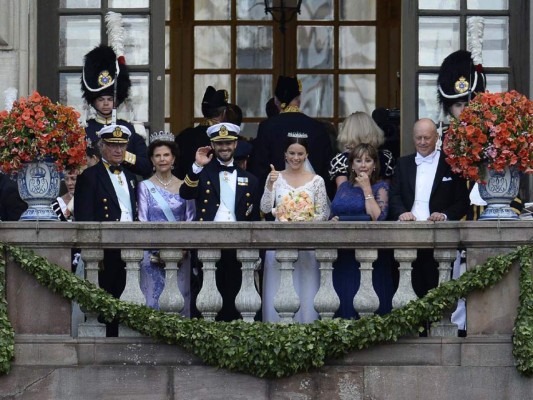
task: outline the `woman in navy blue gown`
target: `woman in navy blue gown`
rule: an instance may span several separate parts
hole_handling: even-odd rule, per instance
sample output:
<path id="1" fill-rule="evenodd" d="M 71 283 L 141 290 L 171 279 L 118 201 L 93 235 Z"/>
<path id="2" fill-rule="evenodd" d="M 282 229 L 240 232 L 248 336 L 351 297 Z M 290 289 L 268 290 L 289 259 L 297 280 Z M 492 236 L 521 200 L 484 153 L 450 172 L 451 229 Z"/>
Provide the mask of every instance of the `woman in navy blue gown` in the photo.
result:
<path id="1" fill-rule="evenodd" d="M 348 161 L 350 168 L 349 180 L 340 185 L 331 205 L 332 220 L 351 220 L 368 218 L 368 220 L 377 221 L 385 220 L 388 212 L 388 198 L 389 186 L 387 182 L 379 180 L 380 172 L 380 167 L 378 151 L 372 146 L 368 144 L 359 144 L 350 153 Z M 354 250 L 339 250 L 337 260 L 334 264 L 333 279 L 334 287 L 340 299 L 340 308 L 334 316 L 344 318 L 354 318 L 358 316 L 353 306 L 353 299 L 359 288 L 360 282 L 359 264 L 356 260 Z M 393 285 L 389 262 L 387 257 L 379 256 L 373 265 L 373 285 L 380 301 L 380 305 L 377 311 L 378 314 L 384 314 L 390 311 L 392 307 Z"/>

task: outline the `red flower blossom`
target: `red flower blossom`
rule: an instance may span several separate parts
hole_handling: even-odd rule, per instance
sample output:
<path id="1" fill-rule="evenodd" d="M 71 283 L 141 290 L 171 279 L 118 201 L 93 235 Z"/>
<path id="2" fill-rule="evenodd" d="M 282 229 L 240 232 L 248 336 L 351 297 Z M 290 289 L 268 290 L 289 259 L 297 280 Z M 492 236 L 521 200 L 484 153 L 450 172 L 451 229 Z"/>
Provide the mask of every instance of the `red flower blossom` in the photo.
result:
<path id="1" fill-rule="evenodd" d="M 86 145 L 84 129 L 78 123 L 79 113 L 71 107 L 52 102 L 49 98 L 35 92 L 27 98 L 22 98 L 14 102 L 11 111 L 0 111 L 0 150 L 0 166 L 5 173 L 15 173 L 21 169 L 23 163 L 50 157 L 54 159 L 59 171 L 78 169 L 85 164 L 85 151 Z"/>
<path id="2" fill-rule="evenodd" d="M 508 166 L 515 165 L 524 173 L 533 173 L 533 102 L 515 91 L 501 93 L 480 93 L 472 100 L 462 113 L 459 119 L 452 118 L 450 126 L 445 136 L 443 147 L 447 162 L 451 166 L 453 171 L 460 174 L 467 179 L 482 182 L 481 167 L 485 163 L 491 169 L 501 172 Z"/>

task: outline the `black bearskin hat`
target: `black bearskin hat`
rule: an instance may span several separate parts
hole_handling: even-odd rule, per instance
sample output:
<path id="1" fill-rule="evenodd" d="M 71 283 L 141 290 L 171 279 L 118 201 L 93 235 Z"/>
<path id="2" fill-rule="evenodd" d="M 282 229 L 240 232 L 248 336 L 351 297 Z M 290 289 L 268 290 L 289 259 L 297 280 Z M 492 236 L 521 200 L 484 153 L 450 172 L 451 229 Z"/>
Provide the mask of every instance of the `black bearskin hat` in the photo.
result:
<path id="1" fill-rule="evenodd" d="M 463 50 L 459 50 L 451 54 L 445 58 L 440 68 L 437 81 L 438 85 L 438 95 L 439 103 L 443 106 L 445 111 L 448 112 L 449 108 L 455 103 L 459 101 L 468 101 L 475 96 L 475 93 L 485 91 L 485 77 L 481 65 L 475 66 L 471 57 L 471 52 Z"/>
<path id="2" fill-rule="evenodd" d="M 81 81 L 81 86 L 83 97 L 90 105 L 95 99 L 101 96 L 114 96 L 114 85 L 117 74 L 118 67 L 117 96 L 117 104 L 114 106 L 117 107 L 128 98 L 131 84 L 127 67 L 124 62 L 119 62 L 115 53 L 111 47 L 104 45 L 100 45 L 85 55 Z"/>
<path id="3" fill-rule="evenodd" d="M 292 100 L 300 95 L 302 90 L 300 81 L 295 77 L 279 76 L 275 90 L 275 95 L 281 104 L 281 108 L 284 109 L 288 103 L 290 103 Z"/>
<path id="4" fill-rule="evenodd" d="M 212 86 L 208 86 L 206 89 L 203 97 L 201 106 L 202 110 L 202 114 L 207 118 L 208 116 L 210 106 L 209 105 L 209 101 L 214 94 L 216 93 L 216 89 Z"/>
<path id="5" fill-rule="evenodd" d="M 221 115 L 222 113 L 228 105 L 228 101 L 229 95 L 226 89 L 216 90 L 210 86 L 206 89 L 202 103 L 202 112 L 206 118 L 213 118 Z"/>

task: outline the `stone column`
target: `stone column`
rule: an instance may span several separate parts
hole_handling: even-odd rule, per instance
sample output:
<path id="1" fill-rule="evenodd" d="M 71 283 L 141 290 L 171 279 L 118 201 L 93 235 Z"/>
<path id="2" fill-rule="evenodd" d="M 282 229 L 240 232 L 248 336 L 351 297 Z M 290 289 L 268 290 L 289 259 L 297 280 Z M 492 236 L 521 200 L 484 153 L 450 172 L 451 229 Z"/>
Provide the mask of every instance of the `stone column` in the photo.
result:
<path id="1" fill-rule="evenodd" d="M 173 249 L 169 250 L 160 250 L 160 257 L 165 263 L 165 283 L 163 291 L 160 296 L 159 303 L 160 310 L 170 313 L 178 313 L 184 308 L 184 298 L 178 287 L 178 264 L 182 257 L 182 251 L 178 249 L 176 250 Z"/>
<path id="2" fill-rule="evenodd" d="M 394 249 L 394 258 L 399 262 L 399 286 L 393 298 L 392 303 L 394 309 L 404 307 L 410 300 L 416 300 L 417 298 L 412 286 L 411 274 L 412 270 L 412 263 L 417 257 L 417 249 Z"/>
<path id="3" fill-rule="evenodd" d="M 457 257 L 457 249 L 434 249 L 434 258 L 439 264 L 439 285 L 444 283 L 450 281 L 452 268 L 451 264 Z M 443 317 L 440 322 L 433 324 L 430 329 L 430 336 L 447 337 L 456 337 L 458 328 L 455 324 L 451 323 L 451 316 L 452 310 L 448 309 L 444 311 Z"/>
<path id="4" fill-rule="evenodd" d="M 126 265 L 126 286 L 120 298 L 121 301 L 125 301 L 137 304 L 145 304 L 145 298 L 140 288 L 140 262 L 143 258 L 144 250 L 128 249 L 126 250 L 121 250 L 121 256 Z M 121 324 L 119 326 L 119 337 L 131 337 L 142 336 L 141 334 Z"/>
<path id="5" fill-rule="evenodd" d="M 253 322 L 256 314 L 261 306 L 261 299 L 256 289 L 254 276 L 257 266 L 260 265 L 259 251 L 256 249 L 239 249 L 237 252 L 237 258 L 242 264 L 242 281 L 241 288 L 235 300 L 236 309 L 241 313 L 244 321 L 249 322 Z"/>
<path id="6" fill-rule="evenodd" d="M 293 264 L 298 258 L 298 250 L 276 250 L 276 258 L 280 264 L 280 286 L 274 298 L 274 306 L 280 316 L 281 320 L 280 322 L 288 323 L 292 322 L 295 314 L 298 310 L 300 305 L 300 300 L 294 288 L 293 279 Z"/>
<path id="7" fill-rule="evenodd" d="M 315 251 L 316 257 L 320 264 L 320 287 L 314 299 L 314 306 L 320 316 L 323 320 L 331 319 L 341 304 L 333 285 L 332 276 L 333 269 L 332 264 L 337 258 L 337 250 L 333 249 L 318 249 Z"/>
<path id="8" fill-rule="evenodd" d="M 103 260 L 103 249 L 83 249 L 81 253 L 85 266 L 85 279 L 94 285 L 99 286 L 98 279 L 98 266 L 100 261 Z M 86 321 L 80 324 L 78 328 L 78 337 L 106 337 L 106 325 L 97 321 L 98 313 L 81 309 L 85 312 Z"/>
<path id="9" fill-rule="evenodd" d="M 220 294 L 216 285 L 216 262 L 220 259 L 221 253 L 221 249 L 217 249 L 213 250 L 198 250 L 198 259 L 203 263 L 202 272 L 203 270 L 203 284 L 196 301 L 197 309 L 201 312 L 204 319 L 213 321 L 222 307 L 222 297 Z"/>
<path id="10" fill-rule="evenodd" d="M 379 307 L 379 299 L 373 287 L 372 278 L 372 274 L 373 268 L 372 264 L 377 258 L 377 249 L 372 249 L 368 250 L 358 249 L 356 252 L 356 258 L 360 265 L 360 285 L 352 304 L 361 317 L 370 316 L 374 315 L 374 313 Z"/>

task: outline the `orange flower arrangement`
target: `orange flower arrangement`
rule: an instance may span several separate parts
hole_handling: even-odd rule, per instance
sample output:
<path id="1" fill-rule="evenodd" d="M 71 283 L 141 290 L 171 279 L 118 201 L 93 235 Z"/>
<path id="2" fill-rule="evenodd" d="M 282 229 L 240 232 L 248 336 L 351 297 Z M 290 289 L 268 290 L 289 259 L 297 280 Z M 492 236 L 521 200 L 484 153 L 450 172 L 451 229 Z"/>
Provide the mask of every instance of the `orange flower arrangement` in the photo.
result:
<path id="1" fill-rule="evenodd" d="M 85 132 L 78 122 L 79 114 L 74 108 L 57 103 L 53 103 L 49 98 L 35 92 L 27 98 L 21 98 L 13 103 L 12 110 L 0 112 L 0 168 L 7 174 L 18 172 L 22 167 L 23 163 L 47 159 L 54 160 L 59 172 L 67 170 L 76 170 L 85 165 L 85 153 L 86 147 Z"/>
<path id="2" fill-rule="evenodd" d="M 274 213 L 278 220 L 283 222 L 292 221 L 310 221 L 314 219 L 315 213 L 315 208 L 312 200 L 310 196 L 307 192 L 304 191 L 300 192 L 291 192 L 283 197 L 281 203 L 275 209 Z"/>
<path id="3" fill-rule="evenodd" d="M 483 183 L 483 165 L 487 164 L 489 169 L 502 173 L 506 167 L 515 166 L 522 172 L 529 174 L 533 172 L 533 102 L 515 91 L 500 93 L 479 93 L 468 105 L 457 119 L 453 118 L 444 139 L 443 148 L 448 163 L 454 172 L 460 174 L 467 179 Z"/>

